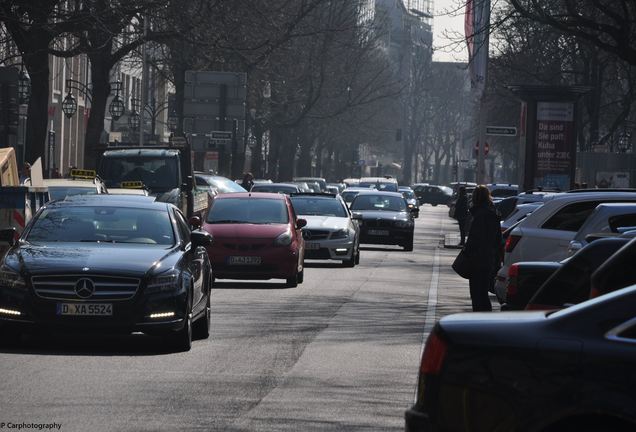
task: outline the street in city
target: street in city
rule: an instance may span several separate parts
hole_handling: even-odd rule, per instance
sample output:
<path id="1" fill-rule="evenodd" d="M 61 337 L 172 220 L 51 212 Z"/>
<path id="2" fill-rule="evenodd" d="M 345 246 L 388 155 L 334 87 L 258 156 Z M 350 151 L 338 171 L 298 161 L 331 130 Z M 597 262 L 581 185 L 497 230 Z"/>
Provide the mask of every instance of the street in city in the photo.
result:
<path id="1" fill-rule="evenodd" d="M 456 222 L 449 218 L 447 206 L 424 206 L 417 221 L 414 252 L 405 252 L 399 247 L 363 247 L 360 266 L 344 269 L 337 262 L 308 261 L 304 283 L 296 288 L 285 288 L 281 281 L 251 282 L 216 281 L 212 296 L 212 325 L 210 339 L 195 341 L 190 352 L 174 353 L 161 349 L 161 340 L 139 334 L 124 337 L 50 334 L 27 336 L 18 348 L 2 349 L 0 363 L 2 381 L 0 385 L 1 422 L 26 423 L 59 423 L 62 431 L 114 430 L 323 431 L 375 431 L 404 430 L 404 411 L 413 402 L 423 338 L 439 316 L 470 310 L 467 281 L 454 274 L 449 266 L 458 250 L 443 248 L 445 234 L 457 232 Z"/>

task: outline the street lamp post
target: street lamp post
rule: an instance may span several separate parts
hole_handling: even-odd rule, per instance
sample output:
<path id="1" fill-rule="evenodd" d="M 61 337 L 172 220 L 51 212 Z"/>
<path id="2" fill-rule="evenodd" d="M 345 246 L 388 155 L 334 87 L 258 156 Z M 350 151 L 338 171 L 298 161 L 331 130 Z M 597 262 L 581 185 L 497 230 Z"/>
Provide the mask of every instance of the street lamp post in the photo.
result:
<path id="1" fill-rule="evenodd" d="M 67 118 L 71 118 L 77 111 L 78 108 L 77 101 L 70 91 L 74 89 L 80 91 L 92 104 L 92 93 L 89 87 L 77 80 L 67 79 L 66 82 L 66 87 L 68 91 L 66 96 L 62 102 L 62 110 Z M 116 93 L 109 106 L 109 112 L 113 121 L 117 120 L 125 113 L 125 106 L 119 95 L 122 85 L 121 81 L 110 82 L 111 89 L 114 89 Z"/>

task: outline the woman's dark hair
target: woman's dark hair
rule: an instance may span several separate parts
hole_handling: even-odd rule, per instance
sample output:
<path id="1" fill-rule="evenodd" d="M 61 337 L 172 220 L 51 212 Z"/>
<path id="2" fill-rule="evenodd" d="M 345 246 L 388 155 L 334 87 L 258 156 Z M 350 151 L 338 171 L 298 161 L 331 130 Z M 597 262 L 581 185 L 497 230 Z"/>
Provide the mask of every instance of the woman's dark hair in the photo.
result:
<path id="1" fill-rule="evenodd" d="M 489 189 L 484 185 L 478 185 L 474 190 L 472 194 L 472 203 L 473 207 L 489 206 L 492 205 L 492 200 Z"/>

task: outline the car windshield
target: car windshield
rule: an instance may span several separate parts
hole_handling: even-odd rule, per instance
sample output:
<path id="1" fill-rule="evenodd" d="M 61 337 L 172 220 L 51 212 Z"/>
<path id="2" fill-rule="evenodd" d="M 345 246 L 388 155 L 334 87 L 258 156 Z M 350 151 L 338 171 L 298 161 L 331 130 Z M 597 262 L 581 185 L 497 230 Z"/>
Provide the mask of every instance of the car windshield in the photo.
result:
<path id="1" fill-rule="evenodd" d="M 491 191 L 491 196 L 494 197 L 502 198 L 515 196 L 519 193 L 517 189 L 493 189 L 495 190 Z"/>
<path id="2" fill-rule="evenodd" d="M 402 194 L 403 195 L 405 199 L 416 199 L 415 195 L 413 191 L 403 191 Z"/>
<path id="3" fill-rule="evenodd" d="M 351 203 L 355 197 L 359 194 L 359 191 L 346 191 L 345 189 L 345 191 L 341 193 L 341 195 L 343 199 L 346 203 Z"/>
<path id="4" fill-rule="evenodd" d="M 244 188 L 235 182 L 229 179 L 220 177 L 207 177 L 203 176 L 202 178 L 210 185 L 216 188 L 219 193 L 226 193 L 243 192 L 247 192 Z"/>
<path id="5" fill-rule="evenodd" d="M 351 208 L 352 211 L 361 210 L 369 210 L 392 211 L 400 212 L 401 211 L 406 211 L 406 204 L 403 198 L 394 196 L 365 194 L 363 195 L 358 195 L 352 203 Z"/>
<path id="6" fill-rule="evenodd" d="M 122 208 L 95 206 L 67 206 L 55 208 L 46 208 L 36 219 L 26 238 L 28 242 L 35 243 L 58 242 L 97 242 L 120 243 L 135 243 L 165 245 L 174 245 L 174 236 L 168 212 L 152 209 Z"/>
<path id="7" fill-rule="evenodd" d="M 48 186 L 49 195 L 51 200 L 56 200 L 65 198 L 66 196 L 79 195 L 93 195 L 98 193 L 96 187 L 77 187 L 55 186 Z"/>
<path id="8" fill-rule="evenodd" d="M 292 198 L 292 201 L 296 214 L 306 216 L 322 216 L 347 217 L 347 212 L 339 200 L 332 198 L 322 198 L 297 196 Z"/>
<path id="9" fill-rule="evenodd" d="M 213 224 L 286 224 L 289 220 L 287 209 L 285 202 L 281 199 L 265 199 L 261 198 L 255 199 L 230 198 L 226 199 L 216 199 L 213 203 L 208 214 L 207 222 Z"/>
<path id="10" fill-rule="evenodd" d="M 111 157 L 103 158 L 101 164 L 100 174 L 107 187 L 119 188 L 122 182 L 133 181 L 140 181 L 149 189 L 155 191 L 167 191 L 180 187 L 179 177 L 178 160 L 176 156 L 170 157 L 133 156 L 135 157 Z"/>

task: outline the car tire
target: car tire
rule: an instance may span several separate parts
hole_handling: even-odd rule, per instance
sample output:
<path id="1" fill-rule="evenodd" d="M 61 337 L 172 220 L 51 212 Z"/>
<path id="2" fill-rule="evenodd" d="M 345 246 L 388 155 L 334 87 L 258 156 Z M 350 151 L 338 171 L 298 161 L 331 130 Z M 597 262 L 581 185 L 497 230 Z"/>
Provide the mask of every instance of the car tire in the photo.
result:
<path id="1" fill-rule="evenodd" d="M 304 280 L 304 267 L 297 275 L 297 282 L 298 284 L 302 284 Z"/>
<path id="2" fill-rule="evenodd" d="M 19 346 L 22 338 L 22 333 L 15 328 L 9 325 L 4 325 L 0 324 L 0 347 L 14 347 Z"/>
<path id="3" fill-rule="evenodd" d="M 176 352 L 185 352 L 190 350 L 192 345 L 193 324 L 192 321 L 192 308 L 190 305 L 190 301 L 188 301 L 188 306 L 186 309 L 185 318 L 185 322 L 183 326 L 180 330 L 171 333 L 168 337 L 168 342 L 171 349 Z"/>
<path id="4" fill-rule="evenodd" d="M 407 251 L 413 251 L 413 246 L 414 242 L 412 236 L 411 238 L 404 246 L 404 250 Z"/>
<path id="5" fill-rule="evenodd" d="M 210 334 L 211 316 L 211 304 L 210 293 L 208 289 L 208 292 L 204 314 L 194 323 L 193 330 L 193 335 L 194 339 L 208 339 Z"/>
<path id="6" fill-rule="evenodd" d="M 348 267 L 351 268 L 355 266 L 355 252 L 352 252 L 352 255 L 350 259 L 344 260 L 342 261 L 344 267 Z"/>
<path id="7" fill-rule="evenodd" d="M 359 246 L 356 252 L 355 259 L 355 265 L 359 265 L 360 263 L 360 253 Z"/>
<path id="8" fill-rule="evenodd" d="M 286 279 L 286 283 L 285 285 L 290 288 L 294 288 L 297 287 L 298 283 L 298 274 L 295 275 L 295 276 Z"/>

